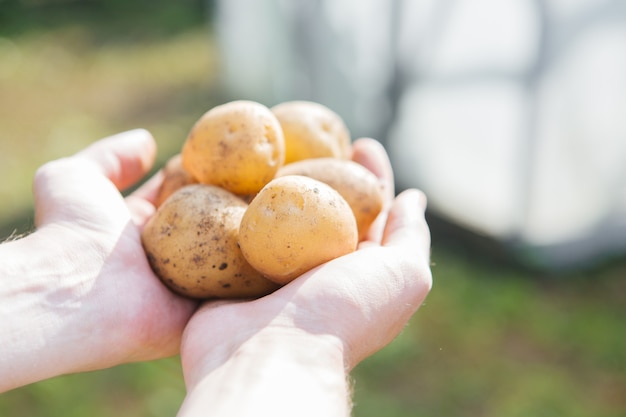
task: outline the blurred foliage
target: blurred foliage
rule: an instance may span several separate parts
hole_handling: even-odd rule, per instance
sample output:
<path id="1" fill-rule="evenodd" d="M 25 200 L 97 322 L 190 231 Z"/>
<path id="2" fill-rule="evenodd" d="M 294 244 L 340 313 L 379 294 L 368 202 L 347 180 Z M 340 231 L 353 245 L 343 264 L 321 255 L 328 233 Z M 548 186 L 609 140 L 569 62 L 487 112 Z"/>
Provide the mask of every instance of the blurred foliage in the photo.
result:
<path id="1" fill-rule="evenodd" d="M 185 30 L 192 26 L 205 24 L 210 20 L 211 2 L 207 0 L 135 0 L 131 1 L 121 0 L 0 0 L 0 36 L 22 34 L 26 32 L 53 30 L 71 25 L 81 25 L 89 28 L 92 33 L 109 38 L 113 36 L 129 39 L 139 39 L 157 36 L 165 36 Z"/>
<path id="2" fill-rule="evenodd" d="M 389 346 L 360 365 L 354 372 L 355 417 L 421 417 L 624 417 L 626 401 L 626 262 L 618 262 L 588 271 L 569 272 L 557 277 L 548 277 L 487 258 L 483 253 L 441 239 L 434 229 L 433 242 L 434 289 L 404 332 Z M 162 1 L 0 0 L 0 177 L 0 239 L 17 230 L 27 229 L 32 215 L 30 186 L 35 169 L 45 161 L 75 152 L 100 137 L 140 126 L 153 132 L 159 146 L 157 167 L 178 150 L 194 121 L 209 108 L 225 100 L 218 87 L 216 55 L 207 22 L 208 4 L 196 0 Z M 109 370 L 58 377 L 0 395 L 0 416 L 173 417 L 185 394 L 178 357 L 153 362 L 123 365 Z"/>
<path id="3" fill-rule="evenodd" d="M 114 416 L 127 417 L 171 417 L 176 415 L 185 395 L 183 379 L 178 358 L 170 358 L 158 361 L 125 365 L 103 371 L 58 377 L 0 395 L 0 415 L 9 417 L 14 416 L 29 416 L 44 417 L 48 416 L 81 417 L 89 416 L 96 417 Z"/>
<path id="4" fill-rule="evenodd" d="M 433 253 L 433 290 L 406 330 L 391 346 L 363 362 L 355 371 L 355 416 L 413 417 L 417 416 L 494 417 L 623 417 L 626 407 L 626 315 L 626 262 L 622 261 L 583 273 L 570 272 L 559 276 L 548 276 L 477 256 L 475 252 L 439 240 L 434 234 Z"/>
<path id="5" fill-rule="evenodd" d="M 99 138 L 125 130 L 140 127 L 149 129 L 156 138 L 159 148 L 157 167 L 166 158 L 178 150 L 192 124 L 201 114 L 221 100 L 216 85 L 216 59 L 209 27 L 202 7 L 189 7 L 179 29 L 163 32 L 166 11 L 170 8 L 157 0 L 141 17 L 121 13 L 122 17 L 108 16 L 112 11 L 100 15 L 100 7 L 87 8 L 82 2 L 68 2 L 68 17 L 80 10 L 87 16 L 83 19 L 52 18 L 57 13 L 61 16 L 66 9 L 57 2 L 44 2 L 42 6 L 34 6 L 28 14 L 51 20 L 48 26 L 40 27 L 34 18 L 19 17 L 22 21 L 11 34 L 0 34 L 0 175 L 12 181 L 0 181 L 0 237 L 29 229 L 32 221 L 30 186 L 35 170 L 46 161 L 73 153 Z M 89 22 L 101 22 L 94 26 Z"/>

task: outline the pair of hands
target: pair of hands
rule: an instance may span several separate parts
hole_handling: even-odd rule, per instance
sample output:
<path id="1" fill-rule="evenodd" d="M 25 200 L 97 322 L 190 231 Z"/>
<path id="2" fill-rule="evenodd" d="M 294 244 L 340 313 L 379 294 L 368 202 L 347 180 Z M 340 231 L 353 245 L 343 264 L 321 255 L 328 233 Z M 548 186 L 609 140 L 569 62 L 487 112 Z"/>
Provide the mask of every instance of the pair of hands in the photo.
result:
<path id="1" fill-rule="evenodd" d="M 0 258 L 12 260 L 0 272 L 8 286 L 0 291 L 0 312 L 16 318 L 0 325 L 0 332 L 6 336 L 0 347 L 0 374 L 12 376 L 0 384 L 0 391 L 62 374 L 106 368 L 128 362 L 150 360 L 174 355 L 180 352 L 186 384 L 193 387 L 251 340 L 256 338 L 303 348 L 314 345 L 332 350 L 340 356 L 346 371 L 393 340 L 422 302 L 431 288 L 429 231 L 424 219 L 425 197 L 418 190 L 406 190 L 394 199 L 393 174 L 386 153 L 379 143 L 370 139 L 359 139 L 353 143 L 353 159 L 373 171 L 384 185 L 387 200 L 385 208 L 356 252 L 315 268 L 274 293 L 254 301 L 213 301 L 202 303 L 177 296 L 167 289 L 153 273 L 146 259 L 140 240 L 141 229 L 155 210 L 153 203 L 163 177 L 158 173 L 125 199 L 120 192 L 142 179 L 152 166 L 157 148 L 150 134 L 143 130 L 135 130 L 100 140 L 73 156 L 48 163 L 38 170 L 34 183 L 36 232 L 22 239 L 0 245 Z"/>

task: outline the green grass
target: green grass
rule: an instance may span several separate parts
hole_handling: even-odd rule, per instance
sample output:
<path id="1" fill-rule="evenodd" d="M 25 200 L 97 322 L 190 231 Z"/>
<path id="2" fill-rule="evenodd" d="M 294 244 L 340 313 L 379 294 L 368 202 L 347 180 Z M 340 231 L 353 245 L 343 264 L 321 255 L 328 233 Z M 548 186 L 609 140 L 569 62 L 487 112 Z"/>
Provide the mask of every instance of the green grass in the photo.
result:
<path id="1" fill-rule="evenodd" d="M 354 372 L 355 416 L 494 417 L 625 417 L 626 413 L 626 261 L 584 272 L 571 272 L 554 278 L 489 260 L 476 252 L 450 246 L 435 234 L 433 246 L 434 289 L 402 335 L 386 348 L 361 364 Z M 101 137 L 138 126 L 152 130 L 159 145 L 159 164 L 178 150 L 192 123 L 208 108 L 224 100 L 217 85 L 215 56 L 208 28 L 192 22 L 186 30 L 180 22 L 167 26 L 166 35 L 143 31 L 141 36 L 130 36 L 121 22 L 123 37 L 106 31 L 106 24 L 93 27 L 70 19 L 32 31 L 23 25 L 0 33 L 0 178 L 0 235 L 5 238 L 13 229 L 25 229 L 32 214 L 31 182 L 36 168 L 46 161 L 72 153 Z M 174 416 L 185 393 L 177 357 L 155 362 L 125 365 L 108 370 L 59 377 L 0 395 L 0 416 L 113 416 Z M 150 15 L 148 21 L 158 21 L 164 17 Z"/>
<path id="2" fill-rule="evenodd" d="M 617 264 L 582 275 L 570 274 L 558 277 L 545 277 L 464 254 L 443 244 L 434 244 L 434 287 L 427 300 L 403 334 L 387 349 L 363 363 L 356 373 L 356 416 L 569 416 L 623 416 L 626 409 L 626 322 L 626 281 L 626 264 Z"/>
<path id="3" fill-rule="evenodd" d="M 59 377 L 6 393 L 0 396 L 0 416 L 59 416 L 72 417 L 129 416 L 171 417 L 175 415 L 184 397 L 185 392 L 178 357 L 159 361 L 126 365 L 103 371 Z"/>

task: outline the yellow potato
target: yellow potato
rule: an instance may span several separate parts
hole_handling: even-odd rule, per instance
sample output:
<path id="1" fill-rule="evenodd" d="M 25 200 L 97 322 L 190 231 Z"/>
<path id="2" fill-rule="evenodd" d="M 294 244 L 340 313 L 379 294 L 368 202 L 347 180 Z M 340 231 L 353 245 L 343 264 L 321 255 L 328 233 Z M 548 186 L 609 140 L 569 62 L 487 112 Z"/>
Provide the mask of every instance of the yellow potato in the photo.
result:
<path id="1" fill-rule="evenodd" d="M 231 193 L 216 186 L 196 184 L 183 187 L 170 196 L 158 209 L 154 216 L 149 219 L 142 233 L 142 242 L 149 262 L 156 275 L 172 290 L 184 296 L 195 298 L 257 298 L 273 291 L 279 286 L 265 278 L 246 261 L 238 246 L 238 235 L 240 222 L 248 205 Z"/>
<path id="2" fill-rule="evenodd" d="M 363 166 L 351 160 L 343 160 L 332 158 L 317 158 L 298 161 L 283 166 L 277 173 L 277 177 L 288 175 L 304 175 L 326 183 L 336 190 L 349 204 L 355 216 L 359 233 L 359 241 L 364 239 L 371 225 L 383 208 L 383 196 L 382 187 L 377 177 L 370 171 Z"/>
<path id="3" fill-rule="evenodd" d="M 157 197 L 154 206 L 159 207 L 172 193 L 186 185 L 197 183 L 197 180 L 182 167 L 182 159 L 180 154 L 176 154 L 167 161 L 163 169 L 164 178 L 158 191 Z"/>
<path id="4" fill-rule="evenodd" d="M 285 164 L 299 160 L 322 157 L 330 157 L 348 159 L 351 154 L 351 142 L 350 133 L 343 120 L 339 115 L 327 107 L 318 103 L 306 101 L 288 101 L 270 108 L 279 121 L 283 130 L 285 143 Z"/>
<path id="5" fill-rule="evenodd" d="M 326 184 L 306 176 L 290 175 L 273 179 L 259 192 L 249 205 L 241 221 L 239 236 L 239 242 L 243 255 L 253 267 L 278 284 L 285 284 L 312 268 L 330 260 L 354 251 L 357 245 L 358 237 L 356 221 L 349 205 L 338 192 Z"/>
<path id="6" fill-rule="evenodd" d="M 236 194 L 254 194 L 273 178 L 277 170 L 284 163 L 285 149 L 284 136 L 279 122 L 269 108 L 257 102 L 241 100 L 219 105 L 206 112 L 193 126 L 183 146 L 182 153 L 182 165 L 201 183 L 217 185 Z"/>

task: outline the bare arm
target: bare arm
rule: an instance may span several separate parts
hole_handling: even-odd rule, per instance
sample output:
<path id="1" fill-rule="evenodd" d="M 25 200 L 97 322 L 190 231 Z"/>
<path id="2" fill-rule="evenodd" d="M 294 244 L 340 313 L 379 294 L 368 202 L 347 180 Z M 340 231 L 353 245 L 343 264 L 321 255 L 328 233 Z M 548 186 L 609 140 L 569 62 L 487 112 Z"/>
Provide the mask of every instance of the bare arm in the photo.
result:
<path id="1" fill-rule="evenodd" d="M 243 416 L 262 415 L 285 416 L 349 416 L 350 398 L 341 345 L 337 339 L 302 334 L 298 335 L 258 334 L 244 341 L 219 360 L 213 360 L 202 365 L 202 369 L 187 375 L 188 394 L 178 416 Z"/>

